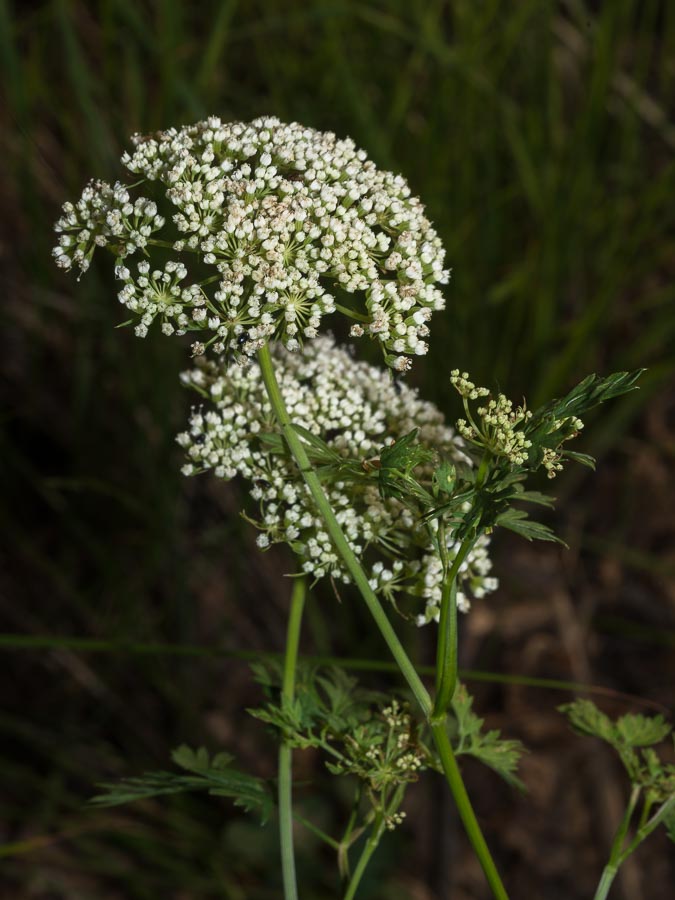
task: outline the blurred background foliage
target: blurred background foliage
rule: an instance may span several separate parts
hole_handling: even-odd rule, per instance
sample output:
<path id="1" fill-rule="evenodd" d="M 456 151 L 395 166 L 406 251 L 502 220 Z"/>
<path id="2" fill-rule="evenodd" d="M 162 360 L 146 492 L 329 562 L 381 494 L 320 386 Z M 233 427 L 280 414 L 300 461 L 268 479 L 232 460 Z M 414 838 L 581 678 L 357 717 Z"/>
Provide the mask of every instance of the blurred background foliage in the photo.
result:
<path id="1" fill-rule="evenodd" d="M 585 437 L 585 449 L 602 457 L 600 476 L 576 474 L 556 484 L 563 507 L 556 522 L 573 549 L 567 555 L 496 540 L 500 595 L 478 606 L 464 624 L 464 664 L 505 673 L 593 681 L 664 704 L 672 702 L 675 587 L 674 507 L 675 229 L 675 5 L 667 0 L 434 0 L 430 2 L 323 0 L 138 0 L 0 0 L 0 147 L 2 151 L 0 262 L 5 319 L 2 335 L 0 650 L 7 675 L 2 681 L 1 742 L 0 898 L 278 898 L 277 836 L 212 800 L 189 797 L 111 813 L 84 809 L 94 781 L 165 766 L 170 748 L 183 741 L 233 749 L 249 770 L 273 777 L 275 752 L 260 726 L 242 714 L 258 698 L 246 665 L 212 653 L 213 648 L 280 650 L 288 593 L 284 553 L 256 554 L 251 533 L 239 521 L 239 490 L 181 478 L 174 439 L 190 402 L 176 382 L 187 349 L 156 334 L 141 342 L 114 327 L 122 320 L 109 273 L 97 266 L 78 284 L 51 265 L 52 221 L 90 176 L 114 180 L 127 136 L 216 115 L 243 120 L 268 113 L 353 137 L 379 165 L 404 173 L 438 227 L 453 270 L 446 314 L 434 318 L 430 357 L 413 374 L 423 393 L 454 415 L 447 375 L 451 366 L 468 367 L 478 380 L 535 402 L 561 392 L 587 372 L 649 366 L 641 391 L 616 404 Z M 603 860 L 624 787 L 600 750 L 570 737 L 553 708 L 559 693 L 487 682 L 477 693 L 480 712 L 534 749 L 523 770 L 531 794 L 520 799 L 467 766 L 469 783 L 514 896 L 588 897 Z M 388 839 L 364 885 L 363 898 L 480 898 L 486 894 L 451 811 L 433 783 L 412 793 L 406 827 Z M 308 608 L 307 651 L 387 658 L 359 603 L 324 590 Z M 665 845 L 656 841 L 628 869 L 615 891 L 626 900 L 665 900 L 671 883 Z M 316 759 L 297 761 L 308 782 L 301 802 L 329 831 L 346 810 L 338 789 L 327 787 Z M 335 896 L 332 864 L 304 831 L 298 841 L 305 898 Z M 430 659 L 431 634 L 400 628 L 419 659 Z"/>

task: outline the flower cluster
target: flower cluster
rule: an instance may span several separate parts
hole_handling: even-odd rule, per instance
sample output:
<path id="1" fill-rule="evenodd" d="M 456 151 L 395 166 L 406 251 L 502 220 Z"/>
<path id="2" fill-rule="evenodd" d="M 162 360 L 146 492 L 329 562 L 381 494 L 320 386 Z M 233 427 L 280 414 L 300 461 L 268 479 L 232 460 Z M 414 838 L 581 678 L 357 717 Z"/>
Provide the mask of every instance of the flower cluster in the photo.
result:
<path id="1" fill-rule="evenodd" d="M 529 450 L 534 445 L 529 436 L 530 428 L 534 427 L 532 411 L 527 409 L 525 403 L 517 407 L 503 394 L 492 397 L 488 389 L 476 386 L 469 378 L 468 373 L 456 369 L 451 372 L 451 382 L 463 399 L 467 419 L 461 419 L 456 422 L 458 432 L 467 442 L 489 451 L 492 455 L 504 458 L 514 465 L 523 466 L 528 462 Z M 563 467 L 560 449 L 563 442 L 575 436 L 584 427 L 582 421 L 573 415 L 565 418 L 552 418 L 547 425 L 547 433 L 559 435 L 558 447 L 541 446 L 541 463 L 546 470 L 549 478 L 554 478 Z M 488 398 L 485 404 L 476 409 L 478 421 L 473 417 L 467 401 Z"/>
<path id="2" fill-rule="evenodd" d="M 139 250 L 150 256 L 152 272 L 167 273 L 166 258 L 183 273 L 167 291 L 150 286 L 145 262 L 135 271 L 118 263 L 117 274 L 124 283 L 118 299 L 141 320 L 136 331 L 142 337 L 157 316 L 165 333 L 204 332 L 204 341 L 193 345 L 195 355 L 212 345 L 217 353 L 226 350 L 249 357 L 266 342 L 277 339 L 292 351 L 317 335 L 323 317 L 338 310 L 356 322 L 350 331 L 354 337 L 366 334 L 382 343 L 387 363 L 400 372 L 410 367 L 410 358 L 427 352 L 428 322 L 433 311 L 445 306 L 437 284 L 447 281 L 443 246 L 403 177 L 378 169 L 352 141 L 272 118 L 259 118 L 250 123 L 224 123 L 214 117 L 193 125 L 133 139 L 135 149 L 121 158 L 127 169 L 151 191 L 166 215 L 159 216 L 155 202 L 142 197 L 133 202 L 126 187 L 91 181 L 77 204 L 67 204 L 56 228 L 63 233 L 54 254 L 60 267 L 86 270 L 95 247 L 109 244 L 119 259 Z M 151 235 L 166 224 L 161 241 Z"/>
<path id="3" fill-rule="evenodd" d="M 409 713 L 407 705 L 394 699 L 389 705 L 379 710 L 364 722 L 357 725 L 344 738 L 339 758 L 328 763 L 329 770 L 335 774 L 354 775 L 367 785 L 373 805 L 383 813 L 385 825 L 391 831 L 404 820 L 405 814 L 387 802 L 392 789 L 417 781 L 421 772 L 427 768 L 428 752 L 419 741 L 416 725 Z"/>
<path id="4" fill-rule="evenodd" d="M 451 382 L 463 399 L 468 421 L 462 418 L 456 422 L 458 431 L 465 440 L 488 450 L 496 456 L 502 456 L 515 465 L 523 465 L 527 458 L 527 452 L 532 443 L 527 437 L 521 426 L 532 418 L 532 413 L 523 406 L 514 409 L 512 402 L 501 393 L 496 398 L 490 397 L 489 389 L 477 386 L 469 379 L 469 373 L 454 369 L 451 373 Z M 476 423 L 470 411 L 467 401 L 488 398 L 486 405 L 476 408 L 480 423 Z"/>
<path id="5" fill-rule="evenodd" d="M 383 446 L 418 428 L 418 441 L 452 459 L 467 462 L 460 442 L 435 406 L 421 400 L 411 388 L 395 383 L 387 372 L 357 361 L 326 336 L 309 343 L 302 354 L 291 354 L 278 347 L 273 351 L 279 384 L 292 421 L 321 438 L 342 461 L 355 463 L 363 477 L 353 480 L 342 479 L 339 467 L 334 477 L 324 479 L 324 489 L 353 551 L 362 559 L 374 590 L 395 604 L 399 596 L 412 595 L 425 603 L 417 618 L 420 625 L 438 617 L 443 573 L 438 553 L 436 523 L 423 523 L 395 497 L 382 497 L 376 480 L 367 477 L 365 463 L 375 458 Z M 193 410 L 189 430 L 177 437 L 190 459 L 183 471 L 188 475 L 210 469 L 220 478 L 244 477 L 251 485 L 250 495 L 260 509 L 252 519 L 260 530 L 258 545 L 264 548 L 275 542 L 287 542 L 301 561 L 303 570 L 317 578 L 327 575 L 346 583 L 350 580 L 294 462 L 284 454 L 258 366 L 222 368 L 203 359 L 182 379 L 210 401 L 208 406 Z M 497 585 L 489 576 L 490 563 L 483 538 L 462 565 L 458 603 L 466 611 L 470 596 L 482 596 Z M 451 561 L 458 547 L 450 533 L 446 539 Z"/>
<path id="6" fill-rule="evenodd" d="M 67 270 L 76 265 L 84 273 L 89 267 L 95 248 L 110 245 L 118 256 L 123 256 L 146 248 L 151 234 L 164 226 L 166 220 L 158 214 L 157 205 L 146 197 L 140 197 L 133 201 L 127 188 L 119 182 L 112 186 L 102 181 L 92 181 L 86 186 L 76 205 L 70 202 L 64 203 L 62 216 L 55 225 L 55 230 L 62 235 L 53 252 L 57 265 Z"/>

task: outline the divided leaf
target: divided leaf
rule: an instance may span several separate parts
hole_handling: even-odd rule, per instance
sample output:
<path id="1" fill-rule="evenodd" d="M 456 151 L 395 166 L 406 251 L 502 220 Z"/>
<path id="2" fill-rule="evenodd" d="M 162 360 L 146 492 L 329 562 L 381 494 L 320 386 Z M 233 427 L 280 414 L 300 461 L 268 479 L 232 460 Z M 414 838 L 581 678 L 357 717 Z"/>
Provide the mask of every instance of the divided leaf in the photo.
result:
<path id="1" fill-rule="evenodd" d="M 223 752 L 218 752 L 211 761 L 208 752 L 203 746 L 195 750 L 186 745 L 182 745 L 172 751 L 171 757 L 175 764 L 181 768 L 202 774 L 205 770 L 214 769 L 225 769 L 234 759 L 233 755 Z"/>
<path id="2" fill-rule="evenodd" d="M 558 543 L 567 546 L 563 540 L 557 536 L 548 525 L 530 519 L 526 511 L 509 508 L 504 512 L 498 515 L 495 521 L 495 525 L 501 526 L 513 531 L 530 541 L 539 540 Z"/>
<path id="3" fill-rule="evenodd" d="M 664 740 L 670 733 L 672 729 L 662 716 L 647 717 L 640 715 L 627 714 L 618 719 L 616 723 L 616 732 L 622 742 L 633 747 L 641 747 L 657 744 Z"/>
<path id="4" fill-rule="evenodd" d="M 105 789 L 104 793 L 95 796 L 90 799 L 90 804 L 100 807 L 110 807 L 162 795 L 179 793 L 204 788 L 201 779 L 178 775 L 168 772 L 149 772 L 141 776 L 122 779 L 117 782 L 101 782 L 98 787 Z"/>
<path id="5" fill-rule="evenodd" d="M 649 746 L 662 742 L 670 733 L 673 727 L 660 715 L 649 717 L 633 714 L 624 715 L 614 722 L 599 710 L 591 700 L 578 699 L 571 703 L 560 706 L 559 710 L 567 716 L 573 728 L 583 734 L 599 737 L 618 749 Z"/>
<path id="6" fill-rule="evenodd" d="M 559 706 L 558 710 L 567 716 L 573 728 L 581 734 L 600 738 L 611 744 L 614 744 L 615 734 L 614 726 L 610 718 L 602 713 L 592 701 L 584 699 L 578 699 L 571 703 Z"/>
<path id="7" fill-rule="evenodd" d="M 273 804 L 273 799 L 267 784 L 261 779 L 242 772 L 230 766 L 233 757 L 226 753 L 218 753 L 211 759 L 205 748 L 192 749 L 184 744 L 172 752 L 173 760 L 178 766 L 193 774 L 183 775 L 170 772 L 152 772 L 111 783 L 101 783 L 106 792 L 92 798 L 89 803 L 101 807 L 108 807 L 167 794 L 173 794 L 195 790 L 205 790 L 209 795 L 229 797 L 238 806 L 249 812 L 259 812 L 263 823 L 268 820 Z"/>
<path id="8" fill-rule="evenodd" d="M 558 420 L 570 417 L 579 417 L 603 402 L 617 397 L 637 389 L 637 381 L 646 369 L 639 369 L 631 372 L 620 372 L 604 377 L 593 374 L 588 376 L 572 389 L 567 395 L 562 398 L 554 400 L 537 410 L 533 416 L 532 423 L 535 427 L 542 419 L 554 419 Z"/>
<path id="9" fill-rule="evenodd" d="M 389 445 L 382 448 L 379 455 L 378 484 L 381 496 L 385 498 L 394 497 L 400 500 L 412 499 L 428 508 L 433 502 L 433 497 L 412 473 L 417 467 L 432 462 L 435 454 L 417 441 L 418 429 L 416 428 Z"/>
<path id="10" fill-rule="evenodd" d="M 374 701 L 384 700 L 384 695 L 359 688 L 355 679 L 337 666 L 318 671 L 314 666 L 298 666 L 294 701 L 288 705 L 280 703 L 281 674 L 278 666 L 258 663 L 252 666 L 256 680 L 262 685 L 269 702 L 262 707 L 248 710 L 250 714 L 279 730 L 291 745 L 301 748 L 321 746 L 326 732 L 334 735 L 347 734 L 368 716 L 370 704 Z"/>
<path id="11" fill-rule="evenodd" d="M 416 428 L 382 449 L 380 455 L 381 469 L 395 471 L 408 475 L 416 466 L 433 460 L 433 453 L 416 441 L 419 430 Z"/>
<path id="12" fill-rule="evenodd" d="M 473 699 L 463 685 L 458 685 L 452 703 L 452 711 L 455 718 L 457 732 L 453 741 L 457 755 L 465 754 L 474 756 L 502 777 L 507 783 L 521 790 L 525 790 L 525 784 L 514 774 L 517 770 L 520 758 L 525 751 L 523 744 L 517 740 L 503 739 L 499 730 L 482 731 L 484 720 L 475 714 L 472 709 Z"/>
<path id="13" fill-rule="evenodd" d="M 662 742 L 672 731 L 672 726 L 660 715 L 650 717 L 634 714 L 627 714 L 613 721 L 588 700 L 577 699 L 572 703 L 558 707 L 568 718 L 573 728 L 582 734 L 597 737 L 607 742 L 617 751 L 633 785 L 645 790 L 653 802 L 664 803 L 675 798 L 675 766 L 663 763 L 652 747 Z"/>

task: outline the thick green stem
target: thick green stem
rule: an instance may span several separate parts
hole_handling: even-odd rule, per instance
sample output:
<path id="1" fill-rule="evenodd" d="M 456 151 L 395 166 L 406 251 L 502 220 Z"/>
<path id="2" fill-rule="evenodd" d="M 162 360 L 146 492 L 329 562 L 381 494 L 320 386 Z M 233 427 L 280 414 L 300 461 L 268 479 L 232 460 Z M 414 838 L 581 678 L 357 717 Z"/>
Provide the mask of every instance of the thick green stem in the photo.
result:
<path id="1" fill-rule="evenodd" d="M 266 344 L 259 352 L 258 357 L 262 376 L 270 402 L 291 453 L 296 462 L 336 549 L 368 607 L 403 676 L 426 718 L 431 721 L 433 709 L 432 700 L 394 630 L 378 598 L 370 586 L 367 576 L 350 546 L 338 522 L 318 477 L 312 467 L 303 443 L 292 424 L 277 382 L 268 346 Z M 433 724 L 432 731 L 447 780 L 455 799 L 463 823 L 495 897 L 499 900 L 509 900 L 481 832 L 461 777 L 447 734 L 445 720 Z"/>
<path id="2" fill-rule="evenodd" d="M 407 655 L 382 606 L 369 583 L 368 578 L 351 548 L 335 516 L 334 512 L 308 457 L 304 444 L 293 427 L 277 382 L 268 346 L 266 344 L 259 352 L 258 357 L 264 383 L 273 409 L 290 450 L 300 470 L 333 543 L 344 564 L 364 599 L 380 631 L 411 690 L 426 716 L 431 713 L 432 705 L 430 696 Z"/>
<path id="3" fill-rule="evenodd" d="M 293 837 L 292 780 L 292 749 L 283 739 L 279 750 L 278 767 L 278 797 L 280 844 L 284 900 L 297 900 L 298 896 L 296 879 Z M 282 707 L 288 707 L 294 702 L 295 677 L 303 608 L 306 594 L 306 578 L 298 578 L 295 582 L 292 594 L 283 667 L 282 694 Z"/>
<path id="4" fill-rule="evenodd" d="M 478 858 L 494 897 L 498 900 L 508 900 L 508 896 L 495 865 L 477 820 L 469 798 L 447 733 L 446 721 L 432 722 L 431 728 L 444 772 L 451 789 L 460 817 L 468 837 Z"/>
<path id="5" fill-rule="evenodd" d="M 367 840 L 344 895 L 344 900 L 353 900 L 362 877 L 369 862 L 381 839 L 385 829 L 384 813 L 380 813 L 376 818 L 370 835 Z"/>
<path id="6" fill-rule="evenodd" d="M 433 717 L 440 719 L 445 716 L 456 689 L 458 664 L 457 598 L 458 578 L 460 568 L 473 545 L 473 538 L 466 537 L 461 544 L 450 568 L 446 573 L 442 592 L 437 643 L 436 672 L 436 695 L 434 703 Z M 446 540 L 442 531 L 440 535 L 441 540 Z"/>

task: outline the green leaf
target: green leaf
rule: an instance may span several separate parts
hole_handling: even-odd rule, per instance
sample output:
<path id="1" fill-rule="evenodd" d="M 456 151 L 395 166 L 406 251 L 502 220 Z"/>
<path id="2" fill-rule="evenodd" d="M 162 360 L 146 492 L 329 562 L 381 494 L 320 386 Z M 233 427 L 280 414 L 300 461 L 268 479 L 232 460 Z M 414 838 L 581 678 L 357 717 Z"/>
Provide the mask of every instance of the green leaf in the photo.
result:
<path id="1" fill-rule="evenodd" d="M 100 807 L 110 807 L 162 795 L 173 794 L 204 788 L 201 780 L 168 772 L 150 772 L 138 777 L 133 777 L 115 782 L 108 782 L 100 783 L 98 787 L 105 789 L 105 793 L 94 796 L 89 800 L 90 804 Z"/>
<path id="2" fill-rule="evenodd" d="M 561 452 L 563 457 L 579 463 L 595 471 L 596 467 L 596 462 L 593 456 L 579 452 L 563 449 Z"/>
<path id="3" fill-rule="evenodd" d="M 417 442 L 418 429 L 416 428 L 382 449 L 380 453 L 381 470 L 388 470 L 395 471 L 408 475 L 419 465 L 430 462 L 434 456 L 433 452 Z"/>
<path id="4" fill-rule="evenodd" d="M 672 728 L 661 715 L 651 717 L 629 714 L 618 719 L 615 728 L 617 738 L 626 745 L 633 747 L 640 747 L 653 745 L 662 742 L 670 733 Z"/>
<path id="5" fill-rule="evenodd" d="M 615 744 L 616 736 L 614 726 L 610 718 L 601 712 L 592 701 L 584 699 L 577 699 L 571 703 L 559 706 L 558 710 L 567 716 L 572 727 L 578 732 L 584 735 L 598 737 L 612 744 Z"/>
<path id="6" fill-rule="evenodd" d="M 623 747 L 644 747 L 660 743 L 672 732 L 672 726 L 660 715 L 649 717 L 640 715 L 628 714 L 621 717 L 615 723 L 598 709 L 592 701 L 577 699 L 573 703 L 564 705 L 558 708 L 568 717 L 573 728 L 583 734 L 599 737 L 619 749 Z"/>
<path id="7" fill-rule="evenodd" d="M 172 752 L 172 758 L 176 765 L 194 774 L 184 775 L 168 772 L 152 772 L 136 777 L 121 780 L 115 783 L 104 783 L 100 785 L 106 792 L 92 798 L 90 802 L 97 806 L 113 806 L 167 794 L 172 794 L 195 790 L 205 790 L 209 795 L 229 797 L 238 806 L 249 812 L 259 812 L 264 823 L 269 817 L 273 803 L 272 796 L 266 783 L 261 779 L 242 772 L 230 766 L 233 757 L 226 753 L 218 753 L 212 760 L 205 748 L 192 749 L 184 744 Z"/>
<path id="8" fill-rule="evenodd" d="M 451 705 L 456 724 L 457 733 L 453 741 L 456 745 L 455 752 L 459 755 L 464 754 L 474 756 L 502 777 L 507 783 L 521 790 L 525 790 L 525 785 L 515 774 L 521 757 L 525 749 L 521 742 L 516 740 L 503 739 L 499 730 L 482 731 L 484 720 L 477 716 L 472 709 L 473 699 L 463 685 L 458 685 Z"/>
<path id="9" fill-rule="evenodd" d="M 415 428 L 383 448 L 380 453 L 380 457 L 381 465 L 386 468 L 398 469 L 405 471 L 409 464 L 410 460 L 414 460 L 416 455 L 416 441 L 419 429 Z"/>
<path id="10" fill-rule="evenodd" d="M 317 459 L 321 459 L 339 462 L 341 458 L 329 445 L 318 436 L 304 427 L 296 423 L 290 424 L 293 429 L 314 452 Z"/>
<path id="11" fill-rule="evenodd" d="M 568 393 L 565 397 L 555 400 L 536 411 L 531 421 L 532 427 L 536 427 L 536 423 L 545 418 L 561 419 L 569 417 L 579 417 L 599 404 L 637 389 L 636 383 L 646 369 L 639 369 L 631 372 L 620 372 L 604 377 L 593 374 L 588 376 Z"/>
<path id="12" fill-rule="evenodd" d="M 659 715 L 652 717 L 630 714 L 620 717 L 615 723 L 589 700 L 577 700 L 558 708 L 568 717 L 573 728 L 583 734 L 597 737 L 609 743 L 618 753 L 632 783 L 648 791 L 654 799 L 664 800 L 675 792 L 675 767 L 664 765 L 651 747 L 665 739 L 672 732 L 672 727 Z"/>
<path id="13" fill-rule="evenodd" d="M 442 493 L 450 494 L 454 491 L 457 481 L 457 471 L 455 465 L 447 460 L 443 460 L 433 473 L 433 482 L 438 491 Z"/>
<path id="14" fill-rule="evenodd" d="M 259 441 L 265 445 L 270 451 L 277 453 L 286 453 L 287 449 L 283 438 L 280 434 L 272 432 L 262 432 L 257 435 Z"/>
<path id="15" fill-rule="evenodd" d="M 194 772 L 202 773 L 211 769 L 220 769 L 225 768 L 235 759 L 231 754 L 220 752 L 211 760 L 207 751 L 203 746 L 195 750 L 186 745 L 182 745 L 172 751 L 171 756 L 173 762 L 181 768 Z"/>
<path id="16" fill-rule="evenodd" d="M 498 515 L 495 520 L 495 525 L 501 526 L 513 531 L 530 541 L 535 540 L 539 540 L 558 543 L 564 546 L 567 546 L 564 541 L 555 534 L 549 526 L 529 519 L 528 514 L 524 511 L 510 508 Z"/>
<path id="17" fill-rule="evenodd" d="M 550 508 L 554 508 L 555 504 L 555 498 L 537 491 L 522 490 L 512 496 L 514 500 L 530 503 Z"/>
<path id="18" fill-rule="evenodd" d="M 386 699 L 383 694 L 359 688 L 355 679 L 337 666 L 318 671 L 314 666 L 301 665 L 298 669 L 294 702 L 290 704 L 280 704 L 279 697 L 280 672 L 256 663 L 256 680 L 263 684 L 266 695 L 272 700 L 263 707 L 247 710 L 250 714 L 277 729 L 292 746 L 303 748 L 322 746 L 322 735 L 328 732 L 334 736 L 349 734 L 361 722 L 370 715 L 369 704 Z"/>

